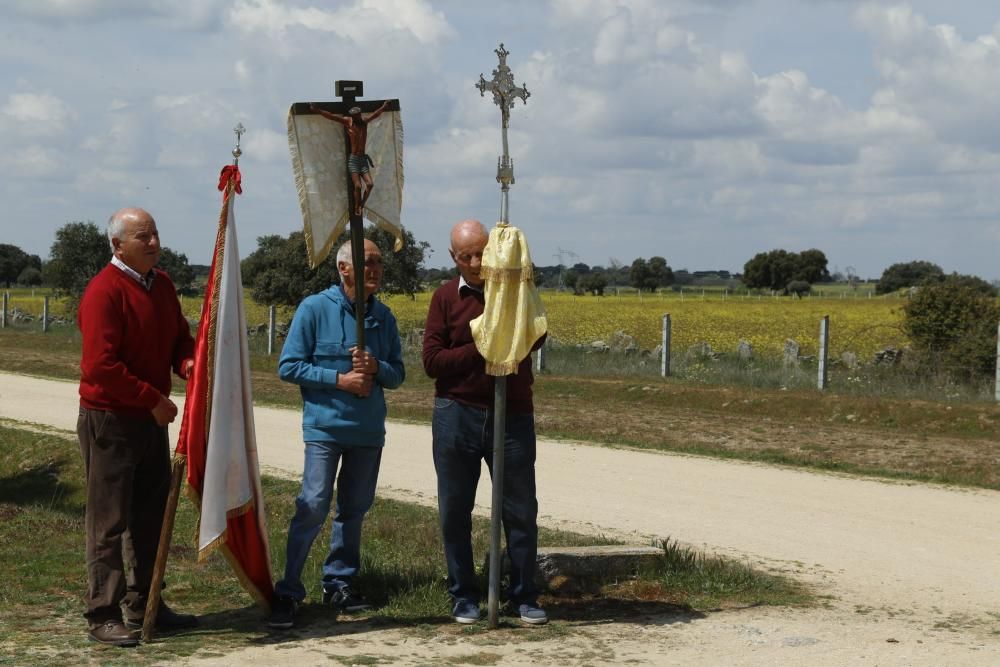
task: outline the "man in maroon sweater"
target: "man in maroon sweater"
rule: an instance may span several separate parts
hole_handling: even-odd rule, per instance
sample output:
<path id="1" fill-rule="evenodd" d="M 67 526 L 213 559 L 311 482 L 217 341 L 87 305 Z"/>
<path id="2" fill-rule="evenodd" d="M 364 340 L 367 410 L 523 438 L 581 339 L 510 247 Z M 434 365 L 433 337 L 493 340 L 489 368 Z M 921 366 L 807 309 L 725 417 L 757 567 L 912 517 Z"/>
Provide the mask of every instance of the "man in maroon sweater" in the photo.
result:
<path id="1" fill-rule="evenodd" d="M 461 275 L 438 288 L 432 298 L 426 322 L 422 357 L 426 373 L 435 380 L 435 402 L 432 426 L 434 466 L 437 474 L 439 510 L 448 572 L 449 593 L 454 603 L 452 615 L 457 623 L 470 624 L 479 620 L 480 587 L 475 572 L 471 541 L 471 516 L 483 459 L 492 471 L 494 379 L 485 372 L 485 359 L 478 353 L 469 322 L 484 312 L 484 281 L 480 275 L 482 255 L 489 235 L 479 221 L 467 220 L 453 226 L 450 253 Z M 535 483 L 535 436 L 531 385 L 533 380 L 529 355 L 520 363 L 517 373 L 507 378 L 507 411 L 505 431 L 502 519 L 511 566 L 508 599 L 510 606 L 526 624 L 545 624 L 548 616 L 537 604 L 537 589 L 534 582 L 537 550 L 537 505 Z M 536 349 L 544 342 L 544 337 L 535 344 Z"/>
<path id="2" fill-rule="evenodd" d="M 88 582 L 86 615 L 90 640 L 127 647 L 138 643 L 155 560 L 171 474 L 167 425 L 177 416 L 177 407 L 170 399 L 171 369 L 185 379 L 193 367 L 194 343 L 170 278 L 155 267 L 160 257 L 160 244 L 155 221 L 144 209 L 125 208 L 111 216 L 106 230 L 113 253 L 111 262 L 89 282 L 79 306 L 78 324 L 82 334 L 82 350 L 78 434 L 85 468 L 87 496 L 85 517 Z M 192 627 L 198 622 L 194 616 L 176 613 L 161 603 L 156 620 L 157 629 L 168 630 Z"/>

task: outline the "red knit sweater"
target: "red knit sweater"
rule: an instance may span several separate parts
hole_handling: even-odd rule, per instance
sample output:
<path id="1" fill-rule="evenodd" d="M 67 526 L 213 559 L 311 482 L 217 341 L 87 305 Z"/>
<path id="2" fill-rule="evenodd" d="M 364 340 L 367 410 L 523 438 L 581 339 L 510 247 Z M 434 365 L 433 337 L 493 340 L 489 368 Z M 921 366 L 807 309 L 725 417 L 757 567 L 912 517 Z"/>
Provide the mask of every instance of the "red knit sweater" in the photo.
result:
<path id="1" fill-rule="evenodd" d="M 179 374 L 184 361 L 193 357 L 194 345 L 186 319 L 182 315 L 174 287 L 166 273 L 158 270 L 149 291 L 118 268 L 109 264 L 89 282 L 81 301 L 77 318 L 82 337 L 81 379 L 79 389 L 81 404 L 85 408 L 118 412 L 147 417 L 161 395 L 168 396 L 171 388 L 171 368 Z"/>
<path id="2" fill-rule="evenodd" d="M 435 379 L 435 396 L 454 400 L 480 408 L 490 409 L 494 407 L 494 378 L 485 373 L 485 361 L 478 351 L 471 333 L 470 322 L 484 312 L 485 298 L 482 292 L 466 287 L 459 292 L 459 278 L 454 278 L 437 289 L 433 295 L 426 320 L 422 356 L 424 368 L 428 375 Z M 507 377 L 507 411 L 511 414 L 527 414 L 533 412 L 532 389 L 533 377 L 530 355 L 519 364 L 517 373 Z M 535 350 L 544 343 L 544 336 L 535 343 Z"/>

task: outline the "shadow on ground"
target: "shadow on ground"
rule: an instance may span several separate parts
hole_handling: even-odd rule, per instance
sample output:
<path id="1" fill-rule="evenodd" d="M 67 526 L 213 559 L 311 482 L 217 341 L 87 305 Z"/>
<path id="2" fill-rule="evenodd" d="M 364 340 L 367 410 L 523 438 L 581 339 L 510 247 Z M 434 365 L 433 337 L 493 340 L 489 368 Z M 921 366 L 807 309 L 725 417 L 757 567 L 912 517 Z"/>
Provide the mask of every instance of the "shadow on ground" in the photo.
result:
<path id="1" fill-rule="evenodd" d="M 268 629 L 264 613 L 256 606 L 206 614 L 199 617 L 200 627 L 195 630 L 178 633 L 157 635 L 153 641 L 170 641 L 171 637 L 201 638 L 207 650 L 217 642 L 250 647 L 278 645 L 313 639 L 358 637 L 368 632 L 411 629 L 418 635 L 433 633 L 487 634 L 491 632 L 487 625 L 485 609 L 483 620 L 474 626 L 458 625 L 448 615 L 432 615 L 404 618 L 387 616 L 337 615 L 327 606 L 316 603 L 306 603 L 299 608 L 293 629 L 282 630 Z M 661 626 L 688 623 L 706 618 L 705 614 L 680 605 L 653 601 L 630 601 L 611 599 L 548 599 L 544 604 L 551 621 L 549 626 L 527 627 L 515 616 L 501 614 L 499 631 L 551 632 L 554 636 L 569 627 L 623 623 Z"/>
<path id="2" fill-rule="evenodd" d="M 0 502 L 24 506 L 28 506 L 43 503 L 50 508 L 72 512 L 79 512 L 81 508 L 77 506 L 67 507 L 65 501 L 79 486 L 62 481 L 64 464 L 56 461 L 33 466 L 16 474 L 0 478 Z"/>

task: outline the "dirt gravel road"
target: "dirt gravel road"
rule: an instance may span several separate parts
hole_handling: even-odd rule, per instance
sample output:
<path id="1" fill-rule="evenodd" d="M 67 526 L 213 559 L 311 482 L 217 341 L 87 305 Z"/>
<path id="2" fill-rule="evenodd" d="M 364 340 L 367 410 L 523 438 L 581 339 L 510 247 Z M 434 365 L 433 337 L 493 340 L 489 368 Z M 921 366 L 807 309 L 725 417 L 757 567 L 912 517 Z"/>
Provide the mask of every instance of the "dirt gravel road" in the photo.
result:
<path id="1" fill-rule="evenodd" d="M 829 602 L 811 610 L 755 609 L 710 613 L 706 617 L 592 625 L 556 642 L 499 642 L 475 651 L 494 651 L 500 664 L 602 663 L 675 664 L 1000 664 L 1000 492 L 881 481 L 752 464 L 542 440 L 537 450 L 540 521 L 550 526 L 611 535 L 642 543 L 666 536 L 727 556 L 743 557 L 760 566 L 787 573 L 811 583 Z M 428 426 L 390 422 L 379 484 L 382 495 L 433 504 L 436 498 Z M 0 419 L 32 422 L 69 430 L 75 429 L 76 384 L 0 373 Z M 265 470 L 296 478 L 303 462 L 298 411 L 260 407 L 255 410 L 260 461 Z M 363 652 L 402 664 L 423 664 L 433 657 L 460 659 L 472 651 L 460 641 L 419 640 L 397 630 L 366 632 Z M 313 637 L 300 642 L 301 658 L 307 662 L 352 655 L 349 642 Z M 217 660 L 215 664 L 274 662 L 268 651 L 281 650 L 282 662 L 290 656 L 287 644 L 277 648 L 255 648 Z M 483 483 L 477 509 L 488 515 L 488 486 Z"/>

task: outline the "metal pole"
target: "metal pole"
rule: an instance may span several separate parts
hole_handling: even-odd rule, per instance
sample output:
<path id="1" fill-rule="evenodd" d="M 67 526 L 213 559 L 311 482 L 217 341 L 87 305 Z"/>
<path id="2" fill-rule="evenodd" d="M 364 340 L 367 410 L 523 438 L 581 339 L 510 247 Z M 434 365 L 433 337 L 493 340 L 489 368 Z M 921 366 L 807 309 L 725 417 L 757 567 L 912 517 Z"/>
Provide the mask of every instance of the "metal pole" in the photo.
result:
<path id="1" fill-rule="evenodd" d="M 492 472 L 491 529 L 489 582 L 488 597 L 488 619 L 489 627 L 498 628 L 500 575 L 501 571 L 501 539 L 500 531 L 502 520 L 504 466 L 504 450 L 505 432 L 507 376 L 495 377 L 494 420 L 493 419 L 494 435 Z"/>
<path id="2" fill-rule="evenodd" d="M 540 374 L 545 370 L 546 364 L 546 353 L 545 351 L 546 347 L 544 344 L 537 350 L 536 363 L 536 372 Z"/>
<path id="3" fill-rule="evenodd" d="M 670 374 L 670 358 L 671 336 L 671 314 L 664 314 L 662 320 L 661 362 L 661 377 L 668 377 Z"/>
<path id="4" fill-rule="evenodd" d="M 4 291 L 2 299 L 2 310 L 0 310 L 0 328 L 6 328 L 8 325 L 8 314 L 9 292 Z"/>
<path id="5" fill-rule="evenodd" d="M 269 357 L 274 353 L 276 330 L 276 306 L 272 304 L 269 308 L 268 335 L 267 353 Z"/>
<path id="6" fill-rule="evenodd" d="M 43 299 L 42 326 L 42 332 L 45 333 L 48 331 L 48 323 L 49 297 L 46 295 Z"/>
<path id="7" fill-rule="evenodd" d="M 820 328 L 818 358 L 818 389 L 822 391 L 827 389 L 828 378 L 827 373 L 829 342 L 829 316 L 827 315 L 821 319 Z"/>
<path id="8" fill-rule="evenodd" d="M 495 397 L 494 401 L 491 533 L 488 608 L 488 620 L 490 629 L 498 627 L 499 603 L 501 525 L 503 497 L 503 470 L 506 417 L 506 399 L 507 377 L 500 376 L 495 378 Z M 512 161 L 509 154 L 508 137 L 509 111 L 516 97 L 520 97 L 524 103 L 530 95 L 524 86 L 515 86 L 513 76 L 506 62 L 507 52 L 502 43 L 495 51 L 499 59 L 499 65 L 493 72 L 493 78 L 488 83 L 482 75 L 476 86 L 483 97 L 488 89 L 501 111 L 502 154 L 499 158 L 496 179 L 501 185 L 500 223 L 509 223 L 509 187 L 515 182 Z"/>

